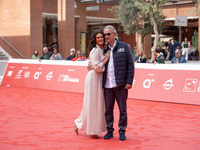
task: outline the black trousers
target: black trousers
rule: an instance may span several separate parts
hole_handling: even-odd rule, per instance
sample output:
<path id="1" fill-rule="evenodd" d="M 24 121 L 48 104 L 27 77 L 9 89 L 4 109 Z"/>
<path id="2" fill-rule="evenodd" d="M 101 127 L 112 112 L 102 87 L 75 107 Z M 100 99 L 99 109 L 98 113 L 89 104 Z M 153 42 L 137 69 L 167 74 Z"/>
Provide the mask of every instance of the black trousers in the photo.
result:
<path id="1" fill-rule="evenodd" d="M 125 132 L 126 131 L 127 123 L 127 105 L 126 105 L 128 94 L 128 90 L 123 86 L 119 87 L 113 88 L 104 88 L 104 92 L 105 102 L 106 110 L 105 115 L 107 126 L 107 130 L 113 132 L 114 130 L 113 126 L 114 118 L 113 112 L 114 108 L 115 100 L 116 99 L 119 108 L 120 116 L 118 126 L 120 129 L 119 128 L 119 133 Z"/>

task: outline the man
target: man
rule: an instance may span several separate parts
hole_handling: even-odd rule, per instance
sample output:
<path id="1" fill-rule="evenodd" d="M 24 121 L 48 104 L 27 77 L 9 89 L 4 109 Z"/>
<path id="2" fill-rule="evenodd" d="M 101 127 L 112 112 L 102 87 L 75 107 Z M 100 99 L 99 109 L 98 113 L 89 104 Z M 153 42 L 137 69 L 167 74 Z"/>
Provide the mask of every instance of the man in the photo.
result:
<path id="1" fill-rule="evenodd" d="M 181 46 L 179 42 L 175 40 L 174 41 L 173 53 L 173 57 L 175 57 L 175 50 L 179 48 L 181 48 Z"/>
<path id="2" fill-rule="evenodd" d="M 175 57 L 171 60 L 172 65 L 174 63 L 187 63 L 187 62 L 184 56 L 181 55 L 181 50 L 180 49 L 176 49 L 175 53 Z"/>
<path id="3" fill-rule="evenodd" d="M 173 54 L 174 44 L 174 40 L 172 39 L 170 39 L 168 47 L 169 57 L 168 59 L 171 60 L 173 58 Z"/>
<path id="4" fill-rule="evenodd" d="M 74 48 L 71 48 L 70 52 L 70 56 L 67 57 L 66 60 L 71 60 L 76 57 L 76 53 L 75 55 L 76 51 Z"/>
<path id="5" fill-rule="evenodd" d="M 120 116 L 118 125 L 119 129 L 119 139 L 122 140 L 126 140 L 125 131 L 126 133 L 127 121 L 127 109 L 126 111 L 127 106 L 126 103 L 128 95 L 128 89 L 131 89 L 134 75 L 134 63 L 132 55 L 130 48 L 126 43 L 118 41 L 119 40 L 115 39 L 117 33 L 115 28 L 113 26 L 109 25 L 104 28 L 104 35 L 108 45 L 106 52 L 110 49 L 111 50 L 110 54 L 110 58 L 106 65 L 105 66 L 105 71 L 103 77 L 103 84 L 105 100 L 106 108 L 105 116 L 107 125 L 107 133 L 104 137 L 104 139 L 109 139 L 113 137 L 113 132 L 114 130 L 113 125 L 114 119 L 113 112 L 115 100 L 116 99 L 120 112 Z"/>
<path id="6" fill-rule="evenodd" d="M 152 63 L 157 64 L 155 63 L 161 64 L 165 64 L 165 58 L 163 54 L 160 50 L 161 49 L 156 49 L 154 52 L 154 59 Z"/>
<path id="7" fill-rule="evenodd" d="M 50 58 L 52 54 L 53 53 L 48 52 L 48 48 L 46 47 L 44 47 L 43 50 L 43 55 L 39 58 L 42 59 L 46 59 L 46 60 L 50 59 Z"/>
<path id="8" fill-rule="evenodd" d="M 57 47 L 58 49 L 59 47 L 58 43 L 55 37 L 53 40 L 53 41 L 50 46 L 52 49 L 53 51 L 53 48 Z"/>

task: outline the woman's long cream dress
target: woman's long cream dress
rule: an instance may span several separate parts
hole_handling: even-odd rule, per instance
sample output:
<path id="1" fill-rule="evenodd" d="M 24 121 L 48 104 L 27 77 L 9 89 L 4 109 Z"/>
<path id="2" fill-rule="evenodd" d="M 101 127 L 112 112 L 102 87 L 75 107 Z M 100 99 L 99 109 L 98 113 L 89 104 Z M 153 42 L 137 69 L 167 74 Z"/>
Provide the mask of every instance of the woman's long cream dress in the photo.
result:
<path id="1" fill-rule="evenodd" d="M 75 120 L 75 124 L 77 128 L 84 131 L 89 135 L 98 135 L 102 134 L 102 132 L 106 131 L 105 110 L 105 104 L 103 91 L 102 86 L 102 79 L 103 75 L 104 67 L 102 67 L 102 61 L 104 58 L 103 51 L 97 44 L 91 51 L 89 57 L 89 61 L 92 65 L 93 69 L 89 71 L 86 77 L 85 82 L 83 105 L 81 113 L 79 117 Z"/>

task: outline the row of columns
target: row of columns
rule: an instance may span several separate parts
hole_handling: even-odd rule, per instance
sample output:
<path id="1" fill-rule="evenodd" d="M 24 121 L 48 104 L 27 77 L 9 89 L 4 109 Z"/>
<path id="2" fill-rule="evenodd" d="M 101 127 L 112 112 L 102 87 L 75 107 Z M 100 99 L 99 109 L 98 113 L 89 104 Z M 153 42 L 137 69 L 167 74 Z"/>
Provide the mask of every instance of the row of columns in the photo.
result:
<path id="1" fill-rule="evenodd" d="M 69 55 L 69 52 L 71 48 L 75 46 L 75 20 L 74 16 L 75 12 L 74 5 L 74 0 L 59 0 L 57 1 L 57 5 L 58 23 L 58 38 L 59 48 L 62 55 L 66 57 L 66 55 Z"/>
<path id="2" fill-rule="evenodd" d="M 58 24 L 58 38 L 59 48 L 62 55 L 66 58 L 70 53 L 70 49 L 72 48 L 81 49 L 81 33 L 85 33 L 86 34 L 87 23 L 86 22 L 86 15 L 85 6 L 80 3 L 82 2 L 76 1 L 76 7 L 74 7 L 75 1 L 76 0 L 58 0 L 57 3 Z M 85 46 L 84 49 L 82 44 L 82 50 L 84 50 Z M 76 13 L 80 15 L 76 16 Z"/>

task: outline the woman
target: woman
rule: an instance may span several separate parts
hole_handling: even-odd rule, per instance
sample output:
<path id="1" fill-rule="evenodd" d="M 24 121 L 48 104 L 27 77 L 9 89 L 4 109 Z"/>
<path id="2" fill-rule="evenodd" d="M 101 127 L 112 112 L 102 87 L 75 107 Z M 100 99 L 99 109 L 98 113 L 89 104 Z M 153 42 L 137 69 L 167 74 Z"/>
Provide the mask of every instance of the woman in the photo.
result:
<path id="1" fill-rule="evenodd" d="M 147 61 L 147 59 L 145 55 L 144 55 L 142 50 L 140 49 L 138 53 L 138 56 L 136 58 L 136 62 L 139 63 L 146 63 Z"/>
<path id="2" fill-rule="evenodd" d="M 188 56 L 189 52 L 190 43 L 187 39 L 186 37 L 182 43 L 182 55 L 185 56 L 186 60 L 188 60 Z"/>
<path id="3" fill-rule="evenodd" d="M 39 51 L 36 49 L 34 49 L 32 57 L 32 59 L 40 59 L 39 55 Z"/>
<path id="4" fill-rule="evenodd" d="M 53 55 L 49 58 L 52 60 L 62 60 L 62 57 L 57 48 L 54 48 L 53 51 Z"/>
<path id="5" fill-rule="evenodd" d="M 104 68 L 104 66 L 108 60 L 110 56 L 110 51 L 108 51 L 105 55 L 105 59 L 103 53 L 103 48 L 105 40 L 104 35 L 103 37 L 103 32 L 99 31 L 95 32 L 91 39 L 90 49 L 89 60 L 90 66 L 92 66 L 92 70 L 89 71 L 86 77 L 85 82 L 85 87 L 83 105 L 81 113 L 78 119 L 74 120 L 75 124 L 74 130 L 78 135 L 78 129 L 85 131 L 87 135 L 91 135 L 92 137 L 97 138 L 102 132 L 106 131 L 106 123 L 104 113 L 105 115 L 105 104 L 102 86 L 102 80 Z"/>
<path id="6" fill-rule="evenodd" d="M 85 60 L 84 56 L 83 56 L 81 51 L 79 49 L 76 54 L 76 57 L 71 60 L 74 61 L 84 61 Z"/>

